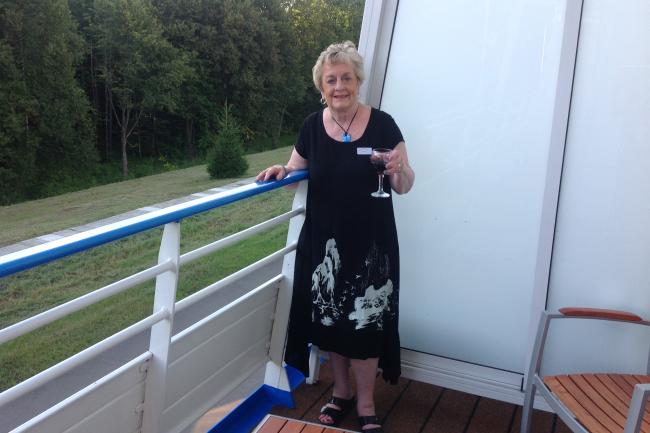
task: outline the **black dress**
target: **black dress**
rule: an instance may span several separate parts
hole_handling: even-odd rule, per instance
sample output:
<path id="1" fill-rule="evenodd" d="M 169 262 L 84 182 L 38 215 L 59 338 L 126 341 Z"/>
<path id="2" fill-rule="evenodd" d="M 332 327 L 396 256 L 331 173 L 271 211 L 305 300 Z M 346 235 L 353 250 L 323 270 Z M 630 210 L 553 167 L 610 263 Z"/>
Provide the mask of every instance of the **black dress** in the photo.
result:
<path id="1" fill-rule="evenodd" d="M 336 141 L 327 135 L 323 122 L 323 111 L 314 113 L 305 120 L 295 147 L 297 152 L 309 162 L 309 181 L 306 217 L 298 242 L 295 267 L 294 284 L 285 361 L 308 375 L 308 343 L 313 343 L 322 350 L 331 351 L 353 359 L 379 358 L 379 365 L 387 382 L 396 382 L 400 374 L 400 347 L 398 331 L 399 265 L 398 242 L 391 198 L 374 198 L 369 194 L 377 189 L 378 178 L 369 158 L 369 149 L 379 147 L 392 149 L 403 140 L 401 132 L 390 115 L 373 108 L 366 130 L 360 138 L 348 143 Z M 391 191 L 387 175 L 384 179 L 384 191 Z"/>

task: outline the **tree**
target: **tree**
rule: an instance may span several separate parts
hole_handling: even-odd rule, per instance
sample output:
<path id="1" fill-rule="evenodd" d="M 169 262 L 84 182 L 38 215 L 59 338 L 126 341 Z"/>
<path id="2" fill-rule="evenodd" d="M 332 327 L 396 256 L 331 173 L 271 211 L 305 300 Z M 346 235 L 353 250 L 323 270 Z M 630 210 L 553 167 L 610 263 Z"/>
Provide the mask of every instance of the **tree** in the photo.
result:
<path id="1" fill-rule="evenodd" d="M 311 70 L 320 53 L 328 46 L 333 43 L 349 40 L 358 43 L 363 15 L 364 0 L 284 0 L 283 5 L 287 11 L 296 38 L 299 43 L 299 51 L 301 55 L 299 59 L 299 73 L 308 78 L 305 82 L 304 97 L 299 103 L 290 108 L 300 120 L 308 113 L 320 108 L 318 101 L 320 97 L 315 90 L 311 78 Z"/>
<path id="2" fill-rule="evenodd" d="M 107 160 L 117 148 L 121 155 L 123 176 L 127 178 L 130 143 L 147 144 L 143 137 L 151 136 L 152 152 L 167 157 L 195 157 L 195 143 L 207 142 L 221 131 L 219 109 L 228 100 L 232 105 L 232 116 L 238 119 L 245 146 L 271 141 L 276 142 L 283 130 L 295 130 L 308 112 L 318 108 L 318 97 L 313 91 L 310 78 L 312 65 L 319 52 L 332 41 L 358 40 L 364 0 L 51 0 L 47 2 L 0 0 L 0 199 L 3 203 L 62 190 L 61 183 L 78 183 L 79 178 L 89 175 L 101 146 Z"/>
<path id="3" fill-rule="evenodd" d="M 160 109 L 172 111 L 177 107 L 180 96 L 180 87 L 190 72 L 187 55 L 182 51 L 172 46 L 164 37 L 162 26 L 155 16 L 153 8 L 147 0 L 97 0 L 95 4 L 95 19 L 92 26 L 94 42 L 100 56 L 99 63 L 100 77 L 106 84 L 108 104 L 119 127 L 123 178 L 128 178 L 128 139 L 138 125 L 144 113 Z"/>
<path id="4" fill-rule="evenodd" d="M 286 0 L 282 3 L 287 10 L 292 24 L 302 48 L 307 51 L 305 56 L 312 59 L 312 64 L 320 52 L 330 44 L 347 40 L 358 43 L 365 0 Z"/>
<path id="5" fill-rule="evenodd" d="M 276 128 L 268 130 L 275 147 L 279 143 L 279 139 L 283 130 L 285 117 L 290 116 L 287 110 L 289 106 L 303 99 L 305 95 L 306 84 L 309 80 L 308 75 L 301 74 L 300 65 L 300 43 L 298 38 L 291 27 L 290 17 L 281 1 L 267 0 L 257 0 L 258 5 L 271 19 L 275 36 L 275 49 L 272 53 L 272 63 L 275 73 L 272 80 L 268 83 L 270 107 L 275 108 L 270 111 L 271 123 Z M 298 119 L 294 118 L 294 126 L 296 121 L 302 121 L 305 113 L 301 113 Z"/>
<path id="6" fill-rule="evenodd" d="M 84 41 L 85 55 L 84 61 L 78 66 L 77 74 L 80 84 L 87 92 L 92 110 L 95 132 L 96 147 L 98 151 L 103 151 L 105 161 L 109 159 L 111 143 L 110 137 L 112 117 L 110 110 L 106 110 L 106 101 L 102 99 L 103 94 L 100 87 L 97 77 L 98 73 L 96 47 L 94 46 L 90 32 L 90 27 L 94 14 L 94 0 L 69 0 L 70 10 L 78 26 L 79 31 Z M 101 132 L 103 132 L 103 150 L 100 144 Z"/>
<path id="7" fill-rule="evenodd" d="M 6 205 L 18 200 L 25 196 L 31 185 L 32 180 L 36 177 L 36 150 L 38 142 L 32 134 L 28 134 L 30 118 L 33 114 L 36 101 L 29 95 L 24 81 L 15 64 L 11 50 L 5 41 L 0 41 L 0 102 L 0 156 L 0 205 Z"/>
<path id="8" fill-rule="evenodd" d="M 77 34 L 66 0 L 53 0 L 46 2 L 20 2 L 0 1 L 0 41 L 3 73 L 0 77 L 1 87 L 8 95 L 1 105 L 8 117 L 4 121 L 8 129 L 3 133 L 2 158 L 10 158 L 16 165 L 7 169 L 20 179 L 14 193 L 14 199 L 24 195 L 36 196 L 62 182 L 72 182 L 73 178 L 83 176 L 91 168 L 96 156 L 93 144 L 93 134 L 87 98 L 75 79 L 75 69 L 81 59 L 81 40 Z M 15 121 L 16 117 L 21 117 L 20 132 Z"/>
<path id="9" fill-rule="evenodd" d="M 215 87 L 219 83 L 211 78 L 210 70 L 215 66 L 211 53 L 219 48 L 215 36 L 223 20 L 223 8 L 220 2 L 210 1 L 178 0 L 154 0 L 153 4 L 163 25 L 166 38 L 176 47 L 187 53 L 192 72 L 183 83 L 177 113 L 181 126 L 184 141 L 185 155 L 190 160 L 196 156 L 196 139 L 205 131 L 209 131 L 212 125 L 216 125 L 216 115 L 219 111 L 220 102 L 215 98 Z"/>
<path id="10" fill-rule="evenodd" d="M 219 133 L 217 137 L 213 139 L 211 134 L 206 135 L 204 139 L 212 139 L 212 143 L 204 144 L 211 147 L 208 153 L 208 162 L 207 169 L 211 178 L 226 178 L 240 176 L 248 169 L 248 163 L 244 156 L 243 144 L 240 125 L 236 119 L 232 116 L 230 108 L 226 102 L 218 119 L 219 129 Z"/>
<path id="11" fill-rule="evenodd" d="M 203 135 L 217 129 L 215 114 L 227 99 L 231 104 L 246 136 L 266 136 L 276 139 L 282 126 L 287 104 L 293 100 L 301 98 L 304 87 L 303 77 L 297 74 L 298 47 L 285 10 L 279 0 L 154 0 L 160 18 L 164 23 L 166 35 L 173 44 L 193 54 L 191 63 L 196 75 L 185 83 L 184 95 L 179 115 L 184 116 L 188 150 L 191 133 L 198 124 Z"/>

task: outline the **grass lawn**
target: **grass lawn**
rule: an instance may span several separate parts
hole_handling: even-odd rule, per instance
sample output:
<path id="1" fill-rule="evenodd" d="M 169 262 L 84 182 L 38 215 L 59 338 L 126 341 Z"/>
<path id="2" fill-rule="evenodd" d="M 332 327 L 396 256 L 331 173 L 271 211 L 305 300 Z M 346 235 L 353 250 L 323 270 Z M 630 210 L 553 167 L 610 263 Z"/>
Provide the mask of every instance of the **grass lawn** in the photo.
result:
<path id="1" fill-rule="evenodd" d="M 4 228 L 0 232 L 0 247 L 27 239 L 106 218 L 142 207 L 151 205 L 230 183 L 237 179 L 226 179 L 214 180 L 209 178 L 205 165 L 193 167 L 91 188 L 84 190 L 52 197 L 0 207 L 0 226 Z M 285 163 L 290 156 L 291 146 L 248 155 L 249 169 L 243 177 L 253 176 L 266 167 L 275 163 Z"/>
<path id="2" fill-rule="evenodd" d="M 155 229 L 14 275 L 0 279 L 0 328 L 72 299 L 155 264 L 162 229 Z M 85 223 L 147 205 L 228 183 L 233 180 L 213 181 L 208 178 L 204 165 L 67 194 L 60 196 L 0 208 L 0 221 L 5 229 L 0 243 L 4 244 Z M 148 315 L 152 310 L 153 286 L 152 282 L 131 289 L 22 337 L 0 346 L 0 391 L 5 389 L 85 348 Z M 181 250 L 185 252 L 289 210 L 294 192 L 283 188 L 183 220 L 181 224 Z M 177 299 L 182 298 L 284 246 L 286 239 L 287 223 L 183 267 L 181 271 Z M 246 156 L 251 164 L 247 177 L 273 163 L 287 161 L 290 147 Z"/>

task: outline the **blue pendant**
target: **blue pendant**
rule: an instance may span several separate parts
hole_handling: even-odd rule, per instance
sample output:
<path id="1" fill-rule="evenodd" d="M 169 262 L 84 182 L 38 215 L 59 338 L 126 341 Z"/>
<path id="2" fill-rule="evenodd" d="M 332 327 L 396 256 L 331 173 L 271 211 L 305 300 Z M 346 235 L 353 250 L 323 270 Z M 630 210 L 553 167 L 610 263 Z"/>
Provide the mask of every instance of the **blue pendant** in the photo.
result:
<path id="1" fill-rule="evenodd" d="M 342 141 L 347 143 L 350 142 L 351 142 L 351 135 L 348 133 L 344 133 L 342 137 Z"/>

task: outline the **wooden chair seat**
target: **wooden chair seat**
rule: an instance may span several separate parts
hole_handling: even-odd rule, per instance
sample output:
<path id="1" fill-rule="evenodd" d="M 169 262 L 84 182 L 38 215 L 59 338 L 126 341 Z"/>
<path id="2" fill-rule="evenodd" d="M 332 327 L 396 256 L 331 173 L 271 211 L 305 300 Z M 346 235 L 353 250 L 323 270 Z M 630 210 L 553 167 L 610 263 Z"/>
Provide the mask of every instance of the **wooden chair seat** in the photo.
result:
<path id="1" fill-rule="evenodd" d="M 620 322 L 630 326 L 650 328 L 650 322 L 633 313 L 617 310 L 590 308 L 570 307 L 560 309 L 556 312 L 543 311 L 541 315 L 527 379 L 520 433 L 530 433 L 532 424 L 532 411 L 537 390 L 562 421 L 575 433 L 650 433 L 650 359 L 646 358 L 648 364 L 644 375 L 609 373 L 611 374 L 573 374 L 542 377 L 540 373 L 542 369 L 542 361 L 551 320 L 568 319 L 574 321 L 578 320 Z M 564 356 L 571 356 L 570 349 Z M 598 338 L 594 332 L 593 337 Z"/>
<path id="2" fill-rule="evenodd" d="M 623 433 L 632 396 L 634 385 L 641 383 L 650 383 L 650 375 L 612 374 L 572 374 L 568 375 L 547 376 L 543 378 L 544 383 L 549 389 L 573 414 L 578 421 L 589 431 L 595 433 Z M 650 404 L 645 410 L 640 432 L 650 433 Z"/>
<path id="3" fill-rule="evenodd" d="M 325 426 L 318 424 L 272 415 L 267 415 L 252 433 L 355 433 L 355 432 L 348 430 Z"/>

